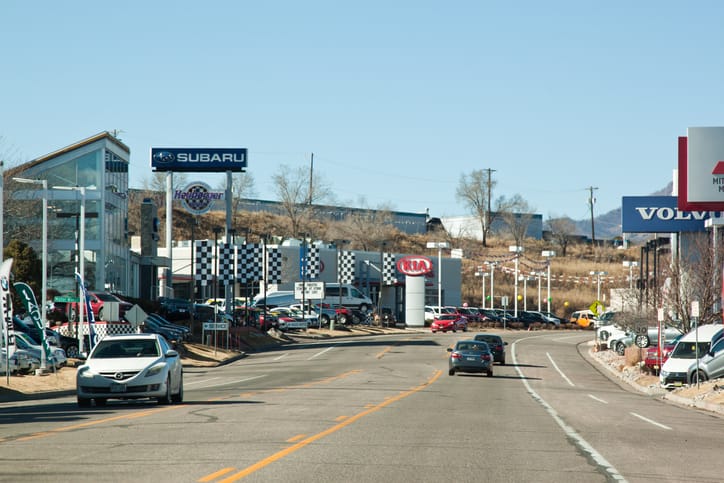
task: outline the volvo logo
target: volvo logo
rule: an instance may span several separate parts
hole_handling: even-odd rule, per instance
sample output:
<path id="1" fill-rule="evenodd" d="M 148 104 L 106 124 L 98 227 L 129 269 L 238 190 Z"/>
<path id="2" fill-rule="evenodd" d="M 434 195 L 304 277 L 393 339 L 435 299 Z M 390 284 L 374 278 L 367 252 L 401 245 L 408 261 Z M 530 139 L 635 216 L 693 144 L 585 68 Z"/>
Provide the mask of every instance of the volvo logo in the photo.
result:
<path id="1" fill-rule="evenodd" d="M 176 158 L 175 154 L 171 152 L 167 151 L 160 151 L 153 154 L 153 160 L 159 163 L 165 164 L 174 162 Z"/>

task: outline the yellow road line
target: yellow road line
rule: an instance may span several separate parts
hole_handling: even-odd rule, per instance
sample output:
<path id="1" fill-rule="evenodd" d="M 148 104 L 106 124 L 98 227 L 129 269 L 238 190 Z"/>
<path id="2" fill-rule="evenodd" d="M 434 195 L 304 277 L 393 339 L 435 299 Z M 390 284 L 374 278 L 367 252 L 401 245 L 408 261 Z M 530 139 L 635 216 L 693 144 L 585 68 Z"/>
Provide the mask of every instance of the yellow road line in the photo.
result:
<path id="1" fill-rule="evenodd" d="M 386 399 L 382 402 L 351 417 L 327 429 L 309 437 L 262 460 L 220 481 L 219 483 L 231 483 L 243 478 L 295 452 L 300 449 L 341 429 L 372 413 L 377 411 L 390 404 L 413 394 L 427 387 L 438 379 L 443 372 L 438 370 L 424 383 L 418 386 L 412 388 L 397 395 Z M 209 480 L 197 480 L 200 482 Z"/>

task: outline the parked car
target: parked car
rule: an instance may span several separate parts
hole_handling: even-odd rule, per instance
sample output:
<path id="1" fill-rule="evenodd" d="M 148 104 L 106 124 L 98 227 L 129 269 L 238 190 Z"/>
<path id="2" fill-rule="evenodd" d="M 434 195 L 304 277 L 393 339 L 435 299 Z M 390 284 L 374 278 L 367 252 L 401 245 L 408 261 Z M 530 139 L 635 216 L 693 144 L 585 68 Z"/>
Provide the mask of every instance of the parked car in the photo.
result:
<path id="1" fill-rule="evenodd" d="M 595 315 L 589 308 L 584 310 L 574 311 L 571 315 L 569 319 L 569 323 L 574 323 L 580 326 L 580 327 L 587 328 L 594 325 L 594 321 Z"/>
<path id="2" fill-rule="evenodd" d="M 48 321 L 60 323 L 68 321 L 68 311 L 67 302 L 53 301 L 48 301 L 46 308 L 46 316 Z"/>
<path id="3" fill-rule="evenodd" d="M 11 356 L 9 357 L 10 361 L 11 374 L 28 374 L 32 373 L 41 366 L 41 361 L 28 351 L 16 347 Z M 3 360 L 6 358 L 6 348 L 1 348 Z"/>
<path id="4" fill-rule="evenodd" d="M 468 322 L 481 322 L 481 315 L 477 308 L 473 307 L 458 307 L 457 312 L 465 316 Z"/>
<path id="5" fill-rule="evenodd" d="M 68 358 L 76 358 L 78 355 L 78 342 L 76 338 L 66 336 L 50 328 L 45 328 L 46 339 L 49 345 L 60 347 L 64 350 Z M 13 324 L 15 330 L 28 334 L 36 345 L 41 345 L 42 343 L 40 328 L 39 330 L 34 324 L 27 319 L 15 316 Z"/>
<path id="6" fill-rule="evenodd" d="M 169 342 L 184 340 L 184 334 L 180 331 L 165 326 L 156 319 L 149 316 L 143 321 L 143 333 L 162 335 Z"/>
<path id="7" fill-rule="evenodd" d="M 467 319 L 463 316 L 459 314 L 447 314 L 443 313 L 433 320 L 430 326 L 432 333 L 441 332 L 446 332 L 450 331 L 455 332 L 458 330 L 467 331 Z"/>
<path id="8" fill-rule="evenodd" d="M 107 302 L 115 302 L 119 304 L 118 306 L 119 312 L 118 314 L 120 319 L 124 318 L 126 311 L 130 309 L 133 305 L 130 303 L 109 292 L 101 292 L 89 291 L 88 296 L 95 320 L 105 320 L 105 316 L 108 315 L 107 310 L 104 311 L 103 305 Z M 69 312 L 68 315 L 69 320 L 73 321 L 77 321 L 79 315 L 78 302 L 69 302 L 68 307 Z M 88 318 L 86 314 L 84 318 Z"/>
<path id="9" fill-rule="evenodd" d="M 724 376 L 724 337 L 711 346 L 713 347 L 701 358 L 698 364 L 692 363 L 688 370 L 688 374 L 687 383 L 694 384 L 712 379 L 716 379 Z"/>
<path id="10" fill-rule="evenodd" d="M 35 343 L 33 339 L 26 334 L 15 331 L 13 334 L 15 339 L 15 343 L 18 349 L 21 349 L 26 351 L 35 358 L 42 361 L 42 346 Z M 51 356 L 46 360 L 48 367 L 59 369 L 67 363 L 67 357 L 64 351 L 60 347 L 51 346 Z"/>
<path id="11" fill-rule="evenodd" d="M 0 374 L 4 375 L 11 374 L 17 374 L 20 370 L 20 364 L 18 360 L 18 357 L 14 354 L 8 358 L 6 348 L 3 347 L 0 351 Z"/>
<path id="12" fill-rule="evenodd" d="M 501 339 L 502 337 L 495 334 L 482 333 L 474 335 L 474 340 L 479 341 L 483 341 L 487 343 L 494 357 L 494 362 L 498 362 L 502 365 L 506 365 L 506 357 L 505 346 L 509 344 Z"/>
<path id="13" fill-rule="evenodd" d="M 666 361 L 675 347 L 677 342 L 681 337 L 681 335 L 670 341 L 666 341 L 661 350 L 658 344 L 648 346 L 646 354 L 644 364 L 653 374 L 658 375 L 661 367 Z"/>
<path id="14" fill-rule="evenodd" d="M 188 340 L 191 336 L 191 330 L 189 327 L 179 324 L 173 323 L 166 319 L 162 315 L 151 313 L 147 315 L 147 319 L 150 318 L 157 322 L 162 326 L 174 331 L 179 332 L 182 340 Z"/>
<path id="15" fill-rule="evenodd" d="M 158 301 L 160 305 L 159 309 L 159 313 L 169 321 L 189 319 L 193 313 L 193 303 L 188 300 L 179 298 L 159 297 Z"/>
<path id="16" fill-rule="evenodd" d="M 485 373 L 489 377 L 493 377 L 493 355 L 487 343 L 482 341 L 468 340 L 463 340 L 456 343 L 454 348 L 448 348 L 449 356 L 449 376 L 455 375 L 457 372 L 474 373 Z"/>
<path id="17" fill-rule="evenodd" d="M 301 329 L 307 330 L 310 324 L 313 325 L 317 322 L 317 316 L 310 314 L 305 314 L 299 309 L 294 309 L 290 307 L 278 307 L 270 310 L 270 313 L 278 318 L 280 330 Z"/>
<path id="18" fill-rule="evenodd" d="M 699 360 L 704 357 L 709 351 L 711 347 L 724 337 L 724 326 L 720 324 L 707 324 L 694 329 L 679 339 L 674 349 L 669 357 L 662 367 L 659 376 L 659 382 L 662 387 L 669 388 L 680 386 L 686 383 L 690 376 L 689 369 L 696 361 L 698 355 Z"/>
<path id="19" fill-rule="evenodd" d="M 181 359 L 177 351 L 173 350 L 165 339 L 157 334 L 109 335 L 100 340 L 77 371 L 76 379 L 78 407 L 88 407 L 93 399 L 98 407 L 104 405 L 108 399 L 122 399 L 155 398 L 160 405 L 183 401 L 183 372 Z"/>

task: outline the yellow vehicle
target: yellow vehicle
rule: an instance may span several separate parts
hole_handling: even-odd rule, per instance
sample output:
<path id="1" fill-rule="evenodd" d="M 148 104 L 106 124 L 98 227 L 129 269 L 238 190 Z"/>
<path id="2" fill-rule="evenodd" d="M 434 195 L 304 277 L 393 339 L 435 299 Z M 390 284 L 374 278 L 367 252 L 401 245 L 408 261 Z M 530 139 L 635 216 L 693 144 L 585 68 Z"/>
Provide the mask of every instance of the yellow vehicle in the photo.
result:
<path id="1" fill-rule="evenodd" d="M 569 319 L 570 323 L 575 323 L 580 326 L 584 328 L 593 327 L 594 323 L 595 314 L 589 309 L 574 311 L 571 315 Z"/>

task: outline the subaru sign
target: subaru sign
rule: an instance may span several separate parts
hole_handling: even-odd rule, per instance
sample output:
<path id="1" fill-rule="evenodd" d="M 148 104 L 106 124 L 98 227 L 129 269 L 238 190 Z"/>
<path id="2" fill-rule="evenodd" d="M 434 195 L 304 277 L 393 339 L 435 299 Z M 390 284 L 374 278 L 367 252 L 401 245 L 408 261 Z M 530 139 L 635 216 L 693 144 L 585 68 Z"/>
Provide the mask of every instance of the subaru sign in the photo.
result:
<path id="1" fill-rule="evenodd" d="M 644 197 L 622 197 L 622 233 L 664 233 L 697 232 L 705 231 L 705 220 L 711 216 L 709 211 L 682 211 L 677 208 L 677 197 L 671 196 L 648 196 Z"/>
<path id="2" fill-rule="evenodd" d="M 243 172 L 247 165 L 247 148 L 151 148 L 151 166 L 153 171 L 162 172 L 168 171 L 177 172 L 224 172 L 228 171 Z"/>

